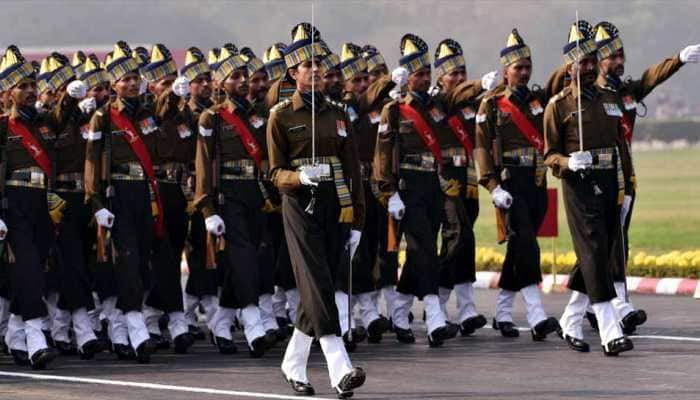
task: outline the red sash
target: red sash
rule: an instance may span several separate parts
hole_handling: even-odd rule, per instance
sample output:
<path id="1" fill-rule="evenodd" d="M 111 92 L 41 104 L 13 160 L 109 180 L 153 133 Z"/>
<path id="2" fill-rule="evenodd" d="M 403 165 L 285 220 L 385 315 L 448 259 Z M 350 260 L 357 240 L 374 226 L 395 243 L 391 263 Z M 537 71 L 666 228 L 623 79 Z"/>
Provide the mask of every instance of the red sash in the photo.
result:
<path id="1" fill-rule="evenodd" d="M 621 118 L 621 124 L 623 131 L 624 136 L 627 142 L 631 145 L 633 134 L 633 127 L 630 119 L 623 113 L 622 117 Z"/>
<path id="2" fill-rule="evenodd" d="M 399 108 L 402 116 L 412 122 L 416 130 L 426 146 L 430 150 L 434 157 L 438 162 L 438 169 L 441 170 L 443 163 L 442 155 L 439 143 L 436 136 L 428 124 L 418 112 L 407 104 L 401 104 Z"/>
<path id="3" fill-rule="evenodd" d="M 21 137 L 21 142 L 26 151 L 30 154 L 37 164 L 48 177 L 52 177 L 52 167 L 48 156 L 41 146 L 39 142 L 22 122 L 17 119 L 9 118 L 8 123 L 8 127 L 11 132 Z"/>
<path id="4" fill-rule="evenodd" d="M 540 154 L 544 154 L 544 142 L 543 137 L 532 124 L 528 118 L 521 112 L 519 108 L 512 103 L 509 99 L 504 96 L 497 99 L 497 103 L 498 107 L 501 112 L 510 114 L 513 122 L 521 133 Z"/>
<path id="5" fill-rule="evenodd" d="M 468 133 L 464 125 L 458 116 L 454 115 L 448 119 L 448 123 L 451 128 L 453 133 L 458 139 L 467 152 L 468 155 L 471 159 L 473 152 L 474 146 Z"/>
<path id="6" fill-rule="evenodd" d="M 261 166 L 263 155 L 261 147 L 253 135 L 242 120 L 236 115 L 225 109 L 220 109 L 219 114 L 226 122 L 235 127 L 241 137 L 243 145 L 250 156 L 255 162 L 259 170 L 261 170 Z"/>
<path id="7" fill-rule="evenodd" d="M 154 231 L 156 238 L 161 238 L 164 230 L 164 213 L 153 165 L 147 148 L 141 137 L 130 120 L 116 109 L 111 107 L 111 116 L 112 120 L 117 127 L 124 132 L 128 142 L 132 150 L 137 157 L 144 171 L 147 176 L 150 187 L 154 194 L 156 203 L 158 210 L 158 214 L 155 222 Z"/>

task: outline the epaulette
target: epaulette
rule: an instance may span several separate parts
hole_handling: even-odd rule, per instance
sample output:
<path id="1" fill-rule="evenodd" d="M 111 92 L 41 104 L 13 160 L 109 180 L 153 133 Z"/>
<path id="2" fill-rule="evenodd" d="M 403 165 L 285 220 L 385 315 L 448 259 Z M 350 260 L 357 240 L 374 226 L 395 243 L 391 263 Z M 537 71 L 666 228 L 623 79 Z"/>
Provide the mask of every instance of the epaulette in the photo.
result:
<path id="1" fill-rule="evenodd" d="M 275 112 L 280 109 L 284 108 L 288 106 L 292 103 L 291 98 L 288 98 L 279 102 L 270 109 L 270 112 Z"/>
<path id="2" fill-rule="evenodd" d="M 562 99 L 570 93 L 571 91 L 570 87 L 567 87 L 563 89 L 558 93 L 550 98 L 549 103 L 554 103 L 561 100 Z"/>
<path id="3" fill-rule="evenodd" d="M 613 93 L 617 93 L 618 91 L 618 90 L 608 86 L 603 86 L 605 87 L 598 87 L 602 90 L 604 90 Z"/>
<path id="4" fill-rule="evenodd" d="M 208 108 L 207 110 L 206 108 L 206 112 L 211 115 L 216 115 L 216 110 L 215 112 L 212 108 Z"/>
<path id="5" fill-rule="evenodd" d="M 102 117 L 104 114 L 105 113 L 101 110 L 97 110 L 96 112 L 95 110 L 95 115 L 99 116 L 97 117 Z"/>

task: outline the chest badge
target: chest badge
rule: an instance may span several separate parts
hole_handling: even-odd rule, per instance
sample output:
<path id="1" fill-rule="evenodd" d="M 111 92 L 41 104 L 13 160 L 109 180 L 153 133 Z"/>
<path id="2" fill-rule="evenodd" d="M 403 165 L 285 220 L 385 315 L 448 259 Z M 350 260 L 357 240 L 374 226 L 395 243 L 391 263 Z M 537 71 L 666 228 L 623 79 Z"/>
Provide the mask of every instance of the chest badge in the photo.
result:
<path id="1" fill-rule="evenodd" d="M 154 118 L 152 117 L 148 117 L 140 122 L 140 126 L 141 130 L 144 135 L 147 135 L 157 130 L 158 128 Z"/>
<path id="2" fill-rule="evenodd" d="M 625 110 L 629 111 L 631 110 L 635 110 L 637 105 L 632 96 L 631 95 L 627 95 L 622 98 Z"/>
<path id="3" fill-rule="evenodd" d="M 342 137 L 346 137 L 347 136 L 347 132 L 346 125 L 345 121 L 341 120 L 336 120 L 336 122 L 337 134 Z"/>
<path id="4" fill-rule="evenodd" d="M 440 110 L 436 107 L 433 107 L 430 111 L 429 113 L 431 117 L 435 122 L 439 122 L 443 120 L 445 118 L 445 114 Z"/>
<path id="5" fill-rule="evenodd" d="M 265 122 L 266 121 L 262 118 L 256 115 L 252 115 L 249 119 L 249 122 L 254 129 L 257 129 L 261 127 Z"/>
<path id="6" fill-rule="evenodd" d="M 381 117 L 379 112 L 377 111 L 373 111 L 369 113 L 369 119 L 372 124 L 376 124 L 380 122 Z"/>
<path id="7" fill-rule="evenodd" d="M 476 115 L 473 108 L 471 107 L 464 107 L 461 111 L 463 118 L 466 120 L 474 119 Z"/>
<path id="8" fill-rule="evenodd" d="M 189 128 L 186 124 L 181 124 L 177 126 L 177 130 L 180 138 L 184 139 L 191 136 L 192 134 L 191 130 Z"/>
<path id="9" fill-rule="evenodd" d="M 543 113 L 544 110 L 539 100 L 537 99 L 533 99 L 529 104 L 530 110 L 533 116 L 539 115 L 539 114 Z"/>

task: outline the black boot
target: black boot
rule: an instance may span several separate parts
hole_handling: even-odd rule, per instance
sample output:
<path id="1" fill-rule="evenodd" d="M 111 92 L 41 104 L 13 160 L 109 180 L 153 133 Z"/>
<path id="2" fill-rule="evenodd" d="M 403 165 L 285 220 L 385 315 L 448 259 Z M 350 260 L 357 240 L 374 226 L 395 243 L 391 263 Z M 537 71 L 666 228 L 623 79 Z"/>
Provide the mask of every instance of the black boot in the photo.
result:
<path id="1" fill-rule="evenodd" d="M 115 344 L 113 343 L 112 347 L 112 351 L 116 354 L 119 360 L 131 360 L 135 359 L 136 355 L 132 347 L 128 345 L 120 344 Z"/>
<path id="2" fill-rule="evenodd" d="M 557 319 L 553 317 L 550 317 L 540 322 L 531 330 L 532 336 L 533 341 L 541 341 L 545 340 L 548 334 L 562 330 Z"/>
<path id="3" fill-rule="evenodd" d="M 350 340 L 347 332 L 342 336 L 342 338 L 347 352 L 350 353 L 354 352 L 357 346 L 357 344 L 353 336 L 353 340 Z"/>
<path id="4" fill-rule="evenodd" d="M 402 343 L 409 344 L 415 343 L 415 337 L 411 329 L 403 329 L 398 327 L 394 325 L 393 329 L 396 335 L 398 341 Z"/>
<path id="5" fill-rule="evenodd" d="M 147 339 L 138 346 L 136 350 L 136 358 L 139 364 L 146 364 L 150 363 L 150 357 L 156 350 L 156 342 L 151 339 Z"/>
<path id="6" fill-rule="evenodd" d="M 55 340 L 54 343 L 56 350 L 58 350 L 61 355 L 66 356 L 73 356 L 78 354 L 77 348 L 72 343 L 68 342 L 61 341 Z"/>
<path id="7" fill-rule="evenodd" d="M 565 341 L 570 348 L 576 351 L 586 353 L 590 351 L 590 347 L 589 344 L 582 340 L 566 335 L 559 331 L 558 333 L 561 338 Z"/>
<path id="8" fill-rule="evenodd" d="M 251 358 L 260 358 L 264 355 L 267 345 L 264 335 L 253 340 L 249 345 L 249 354 Z"/>
<path id="9" fill-rule="evenodd" d="M 614 340 L 603 345 L 603 351 L 606 356 L 617 356 L 623 352 L 632 350 L 634 347 L 633 342 L 628 338 L 623 336 L 623 337 L 615 339 Z"/>
<path id="10" fill-rule="evenodd" d="M 285 381 L 290 385 L 295 395 L 300 396 L 311 396 L 315 395 L 315 391 L 313 387 L 310 383 L 306 383 L 292 380 L 292 379 L 285 377 Z"/>
<path id="11" fill-rule="evenodd" d="M 55 349 L 51 348 L 46 348 L 40 350 L 33 354 L 30 360 L 31 368 L 34 370 L 39 370 L 44 369 L 59 355 L 59 351 Z"/>
<path id="12" fill-rule="evenodd" d="M 487 323 L 486 318 L 482 315 L 478 315 L 473 317 L 468 318 L 460 324 L 460 331 L 462 336 L 468 336 L 474 333 L 478 329 L 484 327 Z"/>
<path id="13" fill-rule="evenodd" d="M 174 349 L 175 353 L 182 354 L 187 353 L 188 349 L 195 343 L 195 337 L 191 333 L 187 332 L 181 334 L 177 336 L 173 339 Z"/>
<path id="14" fill-rule="evenodd" d="M 368 343 L 378 343 L 381 341 L 383 333 L 387 332 L 390 328 L 389 320 L 382 316 L 374 320 L 369 324 L 367 328 L 368 338 Z"/>
<path id="15" fill-rule="evenodd" d="M 338 398 L 342 399 L 352 397 L 354 393 L 353 390 L 363 385 L 366 379 L 366 375 L 364 371 L 360 367 L 355 367 L 348 373 L 342 378 L 340 382 L 335 388 Z"/>
<path id="16" fill-rule="evenodd" d="M 270 349 L 274 347 L 277 342 L 277 330 L 275 329 L 270 329 L 266 331 L 265 338 L 266 349 Z"/>
<path id="17" fill-rule="evenodd" d="M 165 350 L 170 348 L 170 341 L 162 335 L 150 333 L 149 335 L 151 340 L 153 341 L 156 350 Z"/>
<path id="18" fill-rule="evenodd" d="M 643 310 L 636 310 L 629 313 L 623 318 L 621 322 L 622 328 L 624 334 L 631 334 L 635 332 L 637 327 L 645 323 L 647 319 L 647 313 Z"/>
<path id="19" fill-rule="evenodd" d="M 195 325 L 188 325 L 188 332 L 193 336 L 195 340 L 204 340 L 206 337 L 204 331 L 199 327 Z"/>
<path id="20" fill-rule="evenodd" d="M 30 364 L 28 354 L 26 351 L 20 350 L 16 350 L 12 349 L 11 348 L 10 353 L 13 358 L 14 363 L 19 366 L 26 366 Z"/>
<path id="21" fill-rule="evenodd" d="M 233 341 L 225 338 L 216 336 L 216 338 L 212 332 L 212 342 L 218 349 L 220 354 L 233 354 L 237 353 L 237 347 Z"/>
<path id="22" fill-rule="evenodd" d="M 78 349 L 78 354 L 82 360 L 88 360 L 93 359 L 95 354 L 99 353 L 107 349 L 106 343 L 98 339 L 93 339 L 85 343 L 82 347 Z"/>
<path id="23" fill-rule="evenodd" d="M 512 322 L 497 322 L 494 318 L 493 323 L 493 329 L 499 330 L 503 337 L 514 338 L 519 337 L 519 331 L 517 330 Z"/>

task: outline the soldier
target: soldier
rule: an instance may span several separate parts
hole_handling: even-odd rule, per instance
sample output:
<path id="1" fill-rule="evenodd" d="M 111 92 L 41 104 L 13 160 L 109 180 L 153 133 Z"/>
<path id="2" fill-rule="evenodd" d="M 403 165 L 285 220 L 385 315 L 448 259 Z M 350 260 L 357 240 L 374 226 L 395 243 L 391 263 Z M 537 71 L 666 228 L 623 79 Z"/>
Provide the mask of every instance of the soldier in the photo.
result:
<path id="1" fill-rule="evenodd" d="M 52 144 L 56 158 L 53 163 L 55 170 L 54 193 L 49 195 L 49 211 L 56 230 L 56 245 L 53 252 L 50 273 L 54 281 L 53 290 L 46 296 L 47 304 L 52 310 L 53 315 L 51 333 L 55 346 L 63 355 L 80 354 L 82 359 L 90 359 L 97 353 L 107 349 L 106 342 L 97 340 L 87 311 L 94 308 L 91 277 L 88 270 L 89 258 L 94 240 L 94 229 L 88 227 L 92 214 L 84 201 L 84 189 L 83 174 L 86 139 L 81 131 L 88 124 L 89 116 L 81 112 L 79 103 L 87 94 L 87 85 L 76 79 L 72 66 L 65 64 L 61 58 L 53 55 L 45 59 L 46 68 L 39 77 L 40 86 L 46 86 L 57 94 L 58 98 L 53 114 L 57 122 L 58 134 L 53 136 Z M 69 334 L 71 322 L 78 349 L 73 347 Z"/>
<path id="2" fill-rule="evenodd" d="M 623 116 L 621 121 L 630 150 L 637 114 L 637 104 L 643 105 L 643 100 L 654 89 L 673 75 L 686 63 L 697 63 L 700 59 L 700 45 L 692 45 L 685 48 L 678 54 L 648 68 L 642 75 L 641 79 L 634 80 L 630 79 L 622 80 L 624 74 L 625 52 L 618 30 L 612 23 L 604 21 L 596 25 L 594 29 L 596 33 L 595 40 L 598 48 L 599 72 L 596 82 L 599 86 L 617 91 L 622 101 L 623 107 Z M 628 295 L 626 289 L 626 265 L 615 264 L 613 268 L 613 274 L 617 296 L 612 302 L 620 319 L 625 334 L 630 334 L 634 332 L 637 326 L 643 324 L 647 318 L 645 310 L 636 310 L 628 300 Z M 628 233 L 631 220 L 631 214 L 636 196 L 636 178 L 633 176 L 633 190 L 631 196 L 625 199 L 622 210 L 621 219 L 623 226 L 623 235 L 617 245 L 624 245 L 624 261 L 628 260 L 629 250 Z M 594 319 L 596 315 L 587 313 L 588 319 Z"/>
<path id="3" fill-rule="evenodd" d="M 59 353 L 48 346 L 42 330 L 42 321 L 47 315 L 47 309 L 42 297 L 46 285 L 44 271 L 53 238 L 53 233 L 47 205 L 47 185 L 52 185 L 54 152 L 49 138 L 55 131 L 55 123 L 50 116 L 39 114 L 35 106 L 37 91 L 34 67 L 22 57 L 16 46 L 9 46 L 0 65 L 0 91 L 9 93 L 12 105 L 9 113 L 0 119 L 0 130 L 3 170 L 7 175 L 0 178 L 3 184 L 0 188 L 2 210 L 2 220 L 0 224 L 0 239 L 3 243 L 3 262 L 9 270 L 11 313 L 5 340 L 16 364 L 21 365 L 31 365 L 33 369 L 44 369 Z"/>
<path id="4" fill-rule="evenodd" d="M 120 359 L 129 359 L 135 355 L 140 363 L 150 363 L 150 356 L 155 350 L 155 342 L 150 339 L 142 311 L 145 290 L 144 281 L 148 269 L 153 237 L 161 238 L 163 233 L 163 214 L 153 164 L 156 153 L 156 139 L 159 129 L 156 123 L 154 112 L 141 98 L 139 91 L 141 81 L 136 60 L 131 55 L 131 50 L 125 42 L 120 42 L 115 45 L 112 56 L 106 66 L 116 97 L 94 113 L 89 126 L 85 168 L 85 188 L 86 200 L 92 205 L 99 231 L 111 230 L 111 237 L 106 254 L 111 255 L 115 268 L 115 282 L 118 295 L 110 324 L 110 337 L 115 352 Z M 153 214 L 152 200 L 157 206 Z"/>
<path id="5" fill-rule="evenodd" d="M 401 57 L 398 63 L 408 71 L 407 96 L 388 103 L 383 109 L 380 122 L 374 159 L 373 176 L 383 199 L 387 201 L 388 211 L 394 219 L 401 221 L 401 230 L 407 241 L 406 260 L 398 284 L 392 319 L 398 340 L 403 343 L 412 343 L 416 340 L 409 326 L 409 313 L 414 296 L 424 301 L 429 347 L 441 346 L 445 340 L 453 338 L 458 331 L 458 327 L 446 324 L 446 317 L 441 309 L 438 294 L 440 272 L 436 243 L 441 220 L 445 194 L 452 196 L 457 195 L 459 183 L 455 180 L 447 181 L 442 176 L 446 164 L 453 165 L 453 154 L 464 153 L 458 141 L 450 131 L 443 103 L 428 94 L 431 77 L 431 66 L 427 43 L 413 34 L 406 34 L 401 40 Z"/>
<path id="6" fill-rule="evenodd" d="M 546 315 L 541 302 L 538 284 L 542 281 L 540 265 L 540 251 L 536 236 L 547 210 L 546 179 L 546 169 L 543 159 L 542 117 L 547 96 L 542 89 L 530 90 L 527 85 L 532 71 L 532 64 L 529 47 L 524 43 L 517 30 L 513 29 L 500 56 L 501 64 L 504 70 L 504 86 L 495 90 L 482 101 L 476 119 L 476 144 L 475 155 L 480 167 L 480 182 L 490 193 L 497 212 L 504 216 L 508 242 L 499 285 L 496 313 L 493 324 L 494 329 L 499 329 L 503 337 L 519 337 L 519 332 L 514 326 L 512 318 L 513 304 L 517 293 L 521 292 L 526 306 L 528 323 L 534 341 L 544 340 L 548 334 L 557 331 L 559 327 L 557 320 Z"/>
<path id="7" fill-rule="evenodd" d="M 621 233 L 620 210 L 625 195 L 631 192 L 633 171 L 621 124 L 622 112 L 617 92 L 595 86 L 597 71 L 596 49 L 591 26 L 585 20 L 571 26 L 568 42 L 563 50 L 571 85 L 552 98 L 546 108 L 544 119 L 545 145 L 545 161 L 555 176 L 561 179 L 568 223 L 579 264 L 574 267 L 568 285 L 573 291 L 569 302 L 561 318 L 564 339 L 573 350 L 589 352 L 589 345 L 583 341 L 581 323 L 589 298 L 596 315 L 604 354 L 611 356 L 633 349 L 633 342 L 623 335 L 611 301 L 616 295 L 610 268 L 613 258 L 622 257 L 622 249 L 613 245 Z"/>
<path id="8" fill-rule="evenodd" d="M 359 245 L 356 257 L 352 260 L 353 270 L 353 294 L 357 294 L 357 301 L 363 326 L 367 328 L 367 335 L 371 343 L 377 343 L 381 341 L 383 333 L 391 328 L 389 320 L 379 314 L 378 293 L 375 288 L 379 271 L 375 269 L 380 243 L 380 231 L 386 239 L 386 230 L 381 231 L 379 218 L 383 217 L 383 225 L 386 225 L 386 212 L 375 195 L 369 180 L 372 174 L 371 166 L 376 142 L 376 131 L 380 108 L 384 105 L 389 93 L 396 86 L 387 75 L 369 85 L 368 81 L 367 64 L 360 47 L 351 43 L 345 43 L 342 48 L 339 67 L 344 85 L 343 101 L 346 105 L 348 114 L 355 134 L 365 198 L 366 213 L 365 218 L 365 229 Z M 347 282 L 340 281 L 337 286 L 346 290 Z M 342 327 L 344 315 L 342 311 L 343 307 L 339 306 Z M 353 336 L 356 342 L 363 338 L 359 334 Z M 348 277 L 344 271 L 337 275 L 341 278 Z M 345 336 L 346 348 L 349 342 Z M 335 298 L 338 300 L 338 291 Z"/>
<path id="9" fill-rule="evenodd" d="M 145 301 L 144 314 L 150 336 L 157 344 L 157 348 L 166 349 L 171 345 L 163 336 L 158 325 L 158 320 L 163 314 L 167 315 L 168 327 L 176 353 L 185 353 L 194 341 L 194 337 L 190 334 L 184 314 L 180 262 L 187 234 L 187 200 L 181 186 L 187 184 L 190 164 L 194 161 L 196 137 L 193 133 L 187 112 L 180 107 L 183 98 L 188 95 L 189 83 L 186 77 L 177 78 L 177 67 L 168 49 L 163 44 L 157 44 L 152 47 L 149 63 L 141 69 L 142 76 L 149 82 L 149 91 L 155 98 L 156 118 L 160 128 L 156 140 L 156 151 L 155 172 L 158 179 L 158 189 L 161 196 L 165 227 L 162 238 L 156 241 L 151 261 L 153 282 Z"/>
<path id="10" fill-rule="evenodd" d="M 474 297 L 473 284 L 476 280 L 475 251 L 476 244 L 473 227 L 479 211 L 477 178 L 473 153 L 475 140 L 475 118 L 478 107 L 477 97 L 485 91 L 493 89 L 498 82 L 498 73 L 494 71 L 477 80 L 467 81 L 467 73 L 462 49 L 459 43 L 451 39 L 445 39 L 439 43 L 436 49 L 434 65 L 436 71 L 438 92 L 436 96 L 442 97 L 448 106 L 447 117 L 451 130 L 463 148 L 464 154 L 453 155 L 453 165 L 445 168 L 445 173 L 459 182 L 458 196 L 446 196 L 442 226 L 441 275 L 439 292 L 441 306 L 446 316 L 448 315 L 446 305 L 453 288 L 456 294 L 458 314 L 457 318 L 462 336 L 470 335 L 487 323 L 486 318 L 477 312 Z"/>
<path id="11" fill-rule="evenodd" d="M 225 100 L 204 112 L 200 117 L 196 159 L 196 184 L 195 205 L 203 214 L 207 231 L 212 235 L 225 238 L 225 268 L 219 307 L 212 320 L 208 322 L 215 343 L 222 354 L 236 352 L 229 327 L 233 321 L 236 309 L 240 309 L 240 318 L 248 344 L 250 356 L 255 358 L 263 356 L 266 346 L 265 331 L 262 324 L 258 302 L 260 283 L 260 272 L 258 250 L 262 233 L 264 199 L 260 189 L 259 177 L 262 167 L 265 120 L 252 109 L 246 97 L 248 91 L 246 59 L 233 47 L 225 46 L 221 51 L 214 77 L 226 96 Z"/>
<path id="12" fill-rule="evenodd" d="M 333 273 L 336 265 L 351 259 L 359 243 L 364 219 L 363 193 L 356 149 L 347 115 L 342 106 L 327 102 L 317 91 L 320 73 L 317 63 L 325 54 L 319 42 L 320 34 L 309 23 L 301 23 L 292 30 L 292 43 L 285 49 L 285 59 L 289 74 L 296 83 L 296 90 L 290 99 L 283 101 L 271 110 L 267 131 L 267 140 L 272 180 L 282 194 L 282 212 L 289 251 L 301 299 L 299 305 L 294 332 L 287 347 L 282 365 L 282 372 L 296 394 L 312 395 L 314 391 L 306 375 L 306 368 L 313 338 L 318 339 L 327 362 L 331 384 L 341 398 L 353 396 L 353 390 L 365 382 L 365 372 L 361 369 L 352 367 L 341 338 L 339 321 L 334 295 L 335 290 Z"/>
<path id="13" fill-rule="evenodd" d="M 270 78 L 272 82 L 265 99 L 268 110 L 283 100 L 290 98 L 296 89 L 295 83 L 289 72 L 289 66 L 276 61 L 285 54 L 286 48 L 284 44 L 278 43 L 268 49 L 268 58 L 267 65 L 275 69 L 275 73 L 284 66 L 284 74 L 276 79 Z"/>
<path id="14" fill-rule="evenodd" d="M 389 75 L 389 71 L 385 60 L 381 53 L 373 46 L 368 44 L 362 48 L 363 56 L 367 64 L 368 76 L 368 83 L 371 84 L 385 76 Z"/>
<path id="15" fill-rule="evenodd" d="M 196 324 L 196 317 L 195 310 L 201 304 L 208 321 L 212 319 L 218 307 L 217 286 L 218 288 L 216 269 L 206 267 L 206 231 L 202 214 L 192 206 L 190 210 L 188 247 L 186 245 L 186 254 L 189 273 L 184 295 L 185 303 L 185 315 L 189 325 L 188 330 L 198 339 L 204 339 L 204 334 Z M 189 99 L 186 104 L 189 114 L 189 124 L 193 132 L 197 132 L 200 115 L 215 104 L 211 101 L 212 89 L 211 71 L 203 53 L 197 47 L 190 47 L 187 52 L 185 59 L 185 64 L 180 71 L 180 75 L 186 77 L 189 82 Z M 185 193 L 187 193 L 188 202 L 192 203 L 194 196 L 194 175 L 187 183 Z M 190 171 L 194 171 L 194 162 L 189 167 Z"/>

